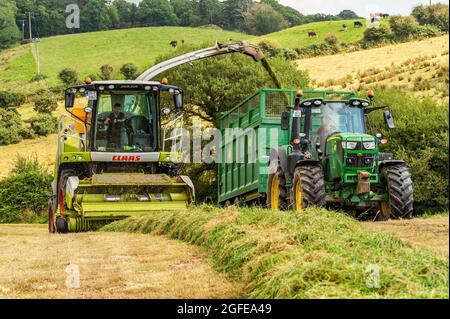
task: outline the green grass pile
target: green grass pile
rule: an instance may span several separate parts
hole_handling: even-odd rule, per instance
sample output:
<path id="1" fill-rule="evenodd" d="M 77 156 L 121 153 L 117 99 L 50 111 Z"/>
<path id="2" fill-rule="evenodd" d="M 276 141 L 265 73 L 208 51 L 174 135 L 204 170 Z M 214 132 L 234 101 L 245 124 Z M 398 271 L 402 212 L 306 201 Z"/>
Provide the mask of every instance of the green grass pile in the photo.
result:
<path id="1" fill-rule="evenodd" d="M 236 208 L 220 209 L 208 206 L 201 206 L 184 211 L 166 212 L 158 212 L 139 217 L 134 217 L 104 226 L 103 231 L 124 231 L 141 233 L 164 234 L 170 237 L 204 247 L 211 257 L 214 268 L 227 274 L 232 279 L 244 283 L 244 296 L 251 298 L 448 298 L 448 260 L 440 258 L 431 253 L 411 246 L 390 235 L 372 232 L 361 228 L 355 220 L 346 215 L 317 208 L 310 208 L 300 214 L 292 212 L 275 212 L 254 208 Z M 379 271 L 374 277 L 369 274 L 370 270 L 378 267 Z M 378 284 L 372 280 L 378 276 Z"/>

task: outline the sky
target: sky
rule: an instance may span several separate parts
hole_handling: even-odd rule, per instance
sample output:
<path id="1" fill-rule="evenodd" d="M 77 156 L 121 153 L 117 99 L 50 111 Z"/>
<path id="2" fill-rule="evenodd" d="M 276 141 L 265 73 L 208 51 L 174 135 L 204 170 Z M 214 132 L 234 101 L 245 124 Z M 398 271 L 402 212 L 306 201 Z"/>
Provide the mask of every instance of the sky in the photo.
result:
<path id="1" fill-rule="evenodd" d="M 393 14 L 407 15 L 411 13 L 413 7 L 422 4 L 429 4 L 430 0 L 278 0 L 278 2 L 284 5 L 290 6 L 296 9 L 303 14 L 326 13 L 324 14 L 337 14 L 344 9 L 348 9 L 352 10 L 362 17 L 367 17 L 372 12 L 379 12 Z M 441 3 L 449 4 L 449 0 L 439 0 L 441 1 L 432 0 L 432 3 L 442 2 Z"/>
<path id="2" fill-rule="evenodd" d="M 349 9 L 355 12 L 360 16 L 364 17 L 368 17 L 371 12 L 378 12 L 387 13 L 391 15 L 399 14 L 402 15 L 407 15 L 411 13 L 413 7 L 422 4 L 429 4 L 430 0 L 283 0 L 278 0 L 279 3 L 292 7 L 296 9 L 303 14 L 313 14 L 317 13 L 336 14 L 345 9 Z M 432 4 L 438 2 L 442 3 L 449 4 L 449 0 L 431 0 Z M 127 0 L 130 2 L 138 3 L 142 0 Z"/>

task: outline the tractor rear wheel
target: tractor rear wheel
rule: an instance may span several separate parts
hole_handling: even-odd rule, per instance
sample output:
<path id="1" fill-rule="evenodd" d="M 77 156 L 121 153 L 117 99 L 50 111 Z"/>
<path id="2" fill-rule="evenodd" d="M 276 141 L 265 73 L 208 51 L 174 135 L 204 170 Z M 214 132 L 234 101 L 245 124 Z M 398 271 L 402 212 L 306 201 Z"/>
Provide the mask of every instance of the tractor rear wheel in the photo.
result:
<path id="1" fill-rule="evenodd" d="M 412 218 L 413 210 L 413 191 L 411 175 L 408 168 L 404 165 L 393 165 L 382 169 L 381 177 L 382 181 L 386 187 L 386 190 L 388 194 L 388 202 L 380 202 L 380 210 L 378 219 L 381 220 L 405 218 Z"/>
<path id="2" fill-rule="evenodd" d="M 325 196 L 326 196 L 324 179 L 322 170 L 320 166 L 310 165 L 297 167 L 295 170 L 291 190 L 291 205 L 294 211 L 301 211 L 305 208 L 311 205 L 323 206 L 325 203 Z"/>
<path id="3" fill-rule="evenodd" d="M 274 210 L 284 210 L 288 209 L 287 200 L 286 177 L 281 166 L 278 165 L 276 172 L 274 174 L 270 174 L 268 177 L 266 189 L 266 202 L 267 208 Z"/>

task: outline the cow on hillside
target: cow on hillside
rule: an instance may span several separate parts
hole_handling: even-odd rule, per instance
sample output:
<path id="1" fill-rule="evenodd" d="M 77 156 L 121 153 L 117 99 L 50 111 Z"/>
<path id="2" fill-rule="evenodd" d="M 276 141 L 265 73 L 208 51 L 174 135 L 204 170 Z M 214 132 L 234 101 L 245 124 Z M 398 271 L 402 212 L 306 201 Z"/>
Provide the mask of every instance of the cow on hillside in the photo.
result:
<path id="1" fill-rule="evenodd" d="M 317 33 L 313 31 L 309 31 L 308 34 L 308 36 L 309 38 L 318 37 Z"/>
<path id="2" fill-rule="evenodd" d="M 172 40 L 170 43 L 170 45 L 174 48 L 176 48 L 178 44 L 179 43 L 175 40 Z"/>

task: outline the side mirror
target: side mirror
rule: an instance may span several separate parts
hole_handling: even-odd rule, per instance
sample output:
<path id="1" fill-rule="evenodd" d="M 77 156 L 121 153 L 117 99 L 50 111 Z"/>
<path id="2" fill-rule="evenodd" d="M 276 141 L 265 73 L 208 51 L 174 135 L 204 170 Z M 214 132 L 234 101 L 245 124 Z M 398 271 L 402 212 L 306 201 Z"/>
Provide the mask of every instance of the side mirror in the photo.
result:
<path id="1" fill-rule="evenodd" d="M 176 108 L 183 108 L 183 94 L 180 92 L 174 94 L 174 103 Z"/>
<path id="2" fill-rule="evenodd" d="M 392 113 L 389 111 L 384 111 L 384 118 L 387 125 L 389 129 L 391 129 L 395 128 L 394 119 Z"/>
<path id="3" fill-rule="evenodd" d="M 290 111 L 284 111 L 281 116 L 281 130 L 289 130 L 289 129 Z"/>
<path id="4" fill-rule="evenodd" d="M 67 93 L 66 91 L 65 96 L 65 107 L 66 109 L 71 108 L 73 108 L 75 100 L 75 93 L 71 92 Z"/>

